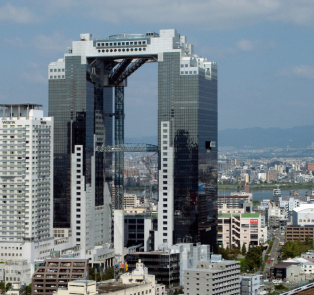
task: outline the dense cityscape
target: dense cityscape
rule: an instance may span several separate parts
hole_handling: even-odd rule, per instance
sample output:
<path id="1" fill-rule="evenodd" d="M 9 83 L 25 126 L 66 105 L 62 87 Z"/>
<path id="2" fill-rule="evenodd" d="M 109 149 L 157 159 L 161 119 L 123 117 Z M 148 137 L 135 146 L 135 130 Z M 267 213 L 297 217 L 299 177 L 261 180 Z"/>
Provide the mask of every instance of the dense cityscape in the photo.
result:
<path id="1" fill-rule="evenodd" d="M 229 0 L 186 3 L 182 1 L 172 3 L 162 0 L 156 3 L 118 1 L 112 3 L 95 0 L 91 2 L 66 0 L 47 2 L 19 0 L 0 5 L 1 41 L 3 69 L 0 86 L 0 292 L 5 295 L 235 295 L 314 295 L 314 143 L 311 111 L 314 73 L 311 48 L 307 44 L 312 33 L 314 5 L 308 1 L 303 2 L 278 0 L 271 2 Z"/>

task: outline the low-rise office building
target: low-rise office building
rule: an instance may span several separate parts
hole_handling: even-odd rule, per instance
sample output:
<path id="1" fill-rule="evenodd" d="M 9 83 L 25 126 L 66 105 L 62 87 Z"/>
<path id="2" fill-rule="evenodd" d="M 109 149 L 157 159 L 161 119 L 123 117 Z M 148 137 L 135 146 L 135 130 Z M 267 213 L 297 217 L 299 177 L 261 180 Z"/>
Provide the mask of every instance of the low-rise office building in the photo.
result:
<path id="1" fill-rule="evenodd" d="M 295 275 L 298 275 L 301 271 L 301 263 L 297 262 L 282 262 L 270 268 L 271 277 L 279 278 L 284 279 L 289 278 Z"/>
<path id="2" fill-rule="evenodd" d="M 218 214 L 218 245 L 222 246 L 225 248 L 230 248 L 234 246 L 241 248 L 245 243 L 246 245 L 247 249 L 249 245 L 260 245 L 266 238 L 264 236 L 264 232 L 261 227 L 261 218 L 260 213 L 229 213 L 225 214 Z"/>
<path id="3" fill-rule="evenodd" d="M 314 274 L 314 262 L 312 262 L 305 258 L 300 257 L 297 257 L 293 258 L 287 258 L 289 259 L 282 261 L 285 262 L 294 262 L 301 263 L 301 272 L 305 274 Z"/>
<path id="4" fill-rule="evenodd" d="M 240 281 L 239 277 L 240 269 L 239 262 L 237 261 L 222 260 L 220 255 L 211 255 L 211 262 L 199 262 L 195 268 L 189 269 L 184 271 L 184 295 L 208 295 L 223 294 L 227 295 L 236 294 L 240 295 Z"/>
<path id="5" fill-rule="evenodd" d="M 295 226 L 299 225 L 302 226 L 306 226 L 311 225 L 309 226 L 314 226 L 314 204 L 303 204 L 299 207 L 294 209 L 292 214 L 293 218 L 293 225 Z"/>
<path id="6" fill-rule="evenodd" d="M 33 275 L 32 280 L 32 295 L 45 295 L 56 291 L 60 288 L 67 288 L 67 282 L 80 279 L 84 279 L 89 269 L 89 259 L 71 259 L 61 258 L 59 259 L 45 259 L 43 263 L 37 265 L 38 267 Z"/>
<path id="7" fill-rule="evenodd" d="M 314 259 L 314 250 L 308 250 L 307 252 L 303 253 L 301 253 L 301 258 L 309 258 Z"/>
<path id="8" fill-rule="evenodd" d="M 289 241 L 295 241 L 299 240 L 304 242 L 305 241 L 307 236 L 309 236 L 313 241 L 314 237 L 314 227 L 313 225 L 309 225 L 303 226 L 298 225 L 296 226 L 292 225 L 290 226 L 286 226 L 286 242 Z"/>

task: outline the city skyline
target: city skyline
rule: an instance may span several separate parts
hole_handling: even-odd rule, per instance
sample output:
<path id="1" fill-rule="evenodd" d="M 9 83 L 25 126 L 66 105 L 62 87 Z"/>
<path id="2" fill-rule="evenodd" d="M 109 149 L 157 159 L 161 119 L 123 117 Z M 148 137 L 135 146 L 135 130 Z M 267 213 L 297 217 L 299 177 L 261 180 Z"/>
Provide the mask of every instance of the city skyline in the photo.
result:
<path id="1" fill-rule="evenodd" d="M 188 42 L 196 45 L 201 55 L 217 62 L 220 68 L 219 98 L 219 129 L 253 127 L 288 127 L 312 124 L 311 113 L 314 71 L 310 45 L 311 37 L 313 4 L 309 1 L 300 3 L 289 1 L 256 2 L 255 6 L 243 0 L 234 5 L 226 0 L 216 5 L 211 0 L 206 4 L 197 2 L 190 6 L 183 2 L 175 7 L 170 4 L 154 5 L 157 13 L 161 13 L 162 17 L 158 18 L 150 11 L 144 13 L 146 5 L 135 1 L 133 10 L 123 2 L 115 4 L 102 4 L 96 0 L 90 7 L 79 1 L 57 1 L 53 3 L 38 4 L 35 0 L 28 2 L 26 7 L 24 2 L 4 3 L 0 8 L 0 18 L 2 38 L 0 42 L 4 57 L 3 65 L 6 70 L 2 74 L 0 99 L 2 103 L 20 102 L 20 97 L 27 97 L 34 102 L 43 104 L 46 113 L 48 104 L 46 64 L 57 58 L 71 46 L 71 41 L 81 32 L 92 32 L 95 38 L 113 33 L 152 31 L 157 31 L 161 28 L 174 27 L 189 37 Z M 130 78 L 126 103 L 126 136 L 157 135 L 157 65 L 150 65 L 142 68 Z M 104 12 L 105 17 L 99 17 L 95 7 Z M 142 14 L 142 18 L 136 17 L 137 13 Z M 17 82 L 21 87 L 14 87 Z M 137 116 L 140 109 L 141 117 Z M 238 115 L 245 112 L 245 116 Z"/>

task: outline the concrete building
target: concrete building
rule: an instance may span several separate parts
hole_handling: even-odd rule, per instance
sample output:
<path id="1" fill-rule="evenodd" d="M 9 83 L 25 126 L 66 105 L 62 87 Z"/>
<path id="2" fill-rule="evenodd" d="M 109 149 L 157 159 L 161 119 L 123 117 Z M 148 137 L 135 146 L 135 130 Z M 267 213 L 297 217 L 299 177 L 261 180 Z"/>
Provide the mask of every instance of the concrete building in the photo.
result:
<path id="1" fill-rule="evenodd" d="M 32 295 L 36 294 L 37 295 L 41 294 L 42 295 L 48 294 L 56 291 L 60 288 L 67 288 L 67 282 L 79 279 L 85 278 L 88 272 L 89 268 L 89 259 L 45 259 L 45 261 L 38 264 L 35 272 L 32 277 Z"/>
<path id="2" fill-rule="evenodd" d="M 0 118 L 0 137 L 1 141 L 0 150 L 0 182 L 1 190 L 0 197 L 1 205 L 0 226 L 1 236 L 0 259 L 4 262 L 9 260 L 13 263 L 23 263 L 23 268 L 26 260 L 30 271 L 35 259 L 45 257 L 54 247 L 54 241 L 52 227 L 52 199 L 53 187 L 52 183 L 53 177 L 52 157 L 53 151 L 53 117 L 44 117 L 42 105 L 26 103 L 24 104 L 0 105 L 3 114 Z M 18 276 L 21 281 L 26 278 Z M 11 274 L 7 280 L 10 281 Z"/>
<path id="3" fill-rule="evenodd" d="M 158 285 L 158 287 L 155 283 L 155 276 L 148 274 L 148 270 L 143 263 L 139 260 L 136 264 L 136 268 L 130 273 L 125 273 L 120 276 L 118 281 L 114 280 L 110 280 L 98 283 L 94 281 L 88 280 L 76 280 L 69 282 L 67 288 L 59 288 L 55 295 L 85 294 L 84 295 L 104 294 L 115 295 L 138 294 L 149 294 L 156 295 L 156 289 L 158 288 L 158 295 L 164 295 L 165 291 L 165 285 Z"/>
<path id="4" fill-rule="evenodd" d="M 261 227 L 261 217 L 260 213 L 234 213 L 232 214 L 218 214 L 218 235 L 217 239 L 219 245 L 230 248 L 233 246 L 241 248 L 245 242 L 247 249 L 249 245 L 260 245 L 261 241 L 262 243 L 266 237 L 264 237 L 264 232 Z"/>
<path id="5" fill-rule="evenodd" d="M 307 225 L 314 226 L 314 204 L 303 204 L 299 207 L 294 209 L 292 214 L 293 218 L 293 225 L 296 226 L 298 225 L 303 226 Z"/>
<path id="6" fill-rule="evenodd" d="M 4 262 L 0 263 L 0 277 L 6 282 L 10 282 L 13 284 L 19 284 L 26 285 L 30 283 L 31 281 L 32 271 L 31 264 L 26 260 L 5 260 Z"/>
<path id="7" fill-rule="evenodd" d="M 305 168 L 309 171 L 314 171 L 314 163 L 307 163 L 307 168 Z"/>
<path id="8" fill-rule="evenodd" d="M 127 208 L 134 208 L 138 206 L 138 203 L 136 194 L 131 194 L 125 193 L 124 196 L 124 207 Z"/>
<path id="9" fill-rule="evenodd" d="M 301 265 L 301 273 L 308 274 L 314 274 L 314 262 L 312 262 L 305 258 L 300 257 L 296 257 L 294 258 L 289 258 L 286 260 L 281 261 L 284 262 L 293 262 L 300 263 Z"/>
<path id="10" fill-rule="evenodd" d="M 276 169 L 269 169 L 267 177 L 267 181 L 271 182 L 273 181 L 277 181 L 278 179 L 278 173 Z"/>
<path id="11" fill-rule="evenodd" d="M 304 226 L 299 225 L 293 226 L 295 225 L 290 225 L 286 226 L 286 241 L 295 241 L 299 240 L 301 241 L 305 241 L 307 237 L 308 237 L 313 240 L 314 240 L 314 226 L 312 225 L 302 225 Z"/>
<path id="12" fill-rule="evenodd" d="M 241 275 L 240 278 L 241 291 L 241 295 L 259 295 L 260 293 L 260 275 Z"/>
<path id="13" fill-rule="evenodd" d="M 309 258 L 314 259 L 314 250 L 309 250 L 305 253 L 301 253 L 301 258 Z"/>
<path id="14" fill-rule="evenodd" d="M 144 238 L 145 218 L 145 213 L 146 209 L 141 215 L 137 212 L 141 210 L 125 210 L 124 221 L 124 237 L 125 247 L 132 245 L 137 245 L 141 243 L 143 246 L 143 250 L 144 248 L 144 244 L 145 236 Z M 151 224 L 152 231 L 157 229 L 157 214 L 153 213 L 152 215 Z"/>
<path id="15" fill-rule="evenodd" d="M 242 192 L 238 193 L 231 193 L 231 196 L 218 196 L 218 209 L 223 208 L 223 204 L 226 204 L 226 207 L 229 208 L 243 208 L 243 205 L 248 203 L 249 204 L 253 202 L 253 197 L 252 193 Z"/>
<path id="16" fill-rule="evenodd" d="M 22 283 L 13 283 L 11 287 L 9 287 L 8 291 L 5 292 L 5 295 L 25 295 L 26 293 L 26 286 L 21 284 Z"/>
<path id="17" fill-rule="evenodd" d="M 84 280 L 75 280 L 71 282 L 66 283 L 66 287 L 58 288 L 56 291 L 52 292 L 56 295 L 64 295 L 77 294 L 92 295 L 96 295 L 96 281 L 83 279 Z"/>
<path id="18" fill-rule="evenodd" d="M 301 263 L 297 262 L 282 262 L 270 268 L 271 277 L 286 279 L 299 274 L 301 271 Z"/>
<path id="19" fill-rule="evenodd" d="M 227 295 L 236 294 L 240 295 L 240 281 L 239 276 L 240 270 L 239 261 L 234 261 L 222 260 L 220 255 L 211 255 L 211 262 L 199 262 L 195 268 L 189 269 L 184 271 L 184 295 L 209 295 L 222 294 L 222 293 Z"/>
<path id="20" fill-rule="evenodd" d="M 173 253 L 179 253 L 180 255 L 180 286 L 183 285 L 183 279 L 184 271 L 191 268 L 195 268 L 197 266 L 198 262 L 206 262 L 210 261 L 210 246 L 208 245 L 202 245 L 198 242 L 195 246 L 191 243 L 180 243 L 182 244 L 177 244 L 170 247 L 169 250 Z"/>

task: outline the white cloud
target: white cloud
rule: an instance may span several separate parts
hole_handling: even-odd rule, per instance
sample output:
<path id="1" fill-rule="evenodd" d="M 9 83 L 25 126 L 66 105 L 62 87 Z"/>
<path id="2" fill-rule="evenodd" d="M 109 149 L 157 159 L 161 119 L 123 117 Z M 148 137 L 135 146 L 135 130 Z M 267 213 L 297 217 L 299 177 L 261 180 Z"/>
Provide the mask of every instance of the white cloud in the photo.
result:
<path id="1" fill-rule="evenodd" d="M 66 48 L 71 46 L 72 44 L 70 39 L 68 39 L 63 35 L 57 32 L 54 32 L 51 36 L 47 36 L 42 34 L 37 35 L 34 39 L 34 42 L 35 46 L 41 50 L 48 51 L 57 51 L 66 52 Z"/>
<path id="2" fill-rule="evenodd" d="M 278 70 L 277 74 L 279 75 L 277 76 L 281 76 L 293 78 L 314 79 L 314 68 L 313 66 L 303 65 L 298 65 L 300 66 L 295 66 Z"/>
<path id="3" fill-rule="evenodd" d="M 46 69 L 40 67 L 40 65 L 35 62 L 28 62 L 27 67 L 26 65 L 27 71 L 22 74 L 21 74 L 20 78 L 28 82 L 35 83 L 43 84 L 47 84 L 48 78 L 46 73 Z"/>
<path id="4" fill-rule="evenodd" d="M 207 57 L 209 55 L 217 59 L 225 58 L 232 55 L 238 54 L 244 51 L 246 52 L 253 51 L 258 51 L 272 49 L 279 47 L 277 46 L 279 45 L 272 41 L 265 42 L 261 40 L 252 40 L 242 39 L 236 43 L 233 47 L 218 46 L 212 47 L 201 46 L 199 53 Z"/>
<path id="5" fill-rule="evenodd" d="M 14 6 L 9 3 L 7 3 L 7 4 L 1 7 L 0 8 L 0 21 L 10 21 L 16 23 L 31 23 L 35 21 L 35 17 L 31 11 L 28 7 L 22 7 Z"/>
<path id="6" fill-rule="evenodd" d="M 22 48 L 26 46 L 26 45 L 20 38 L 16 37 L 17 38 L 10 39 L 6 38 L 4 39 L 5 43 L 9 44 L 10 45 L 15 47 Z"/>
<path id="7" fill-rule="evenodd" d="M 260 22 L 267 21 L 275 22 L 277 21 L 302 25 L 310 25 L 314 24 L 314 1 L 310 0 L 221 0 L 196 0 L 192 1 L 184 0 L 153 0 L 149 1 L 145 0 L 130 1 L 122 0 L 110 1 L 94 0 L 93 5 L 89 5 L 89 12 L 90 17 L 96 18 L 101 21 L 115 23 L 129 23 L 130 21 L 142 24 L 152 24 L 177 25 L 196 26 L 199 28 L 210 30 L 219 29 L 231 29 L 243 26 L 251 25 Z M 88 7 L 86 6 L 86 11 L 88 11 Z"/>
<path id="8" fill-rule="evenodd" d="M 254 43 L 252 41 L 244 39 L 240 40 L 237 44 L 237 47 L 241 50 L 246 51 L 250 51 L 254 49 Z"/>

